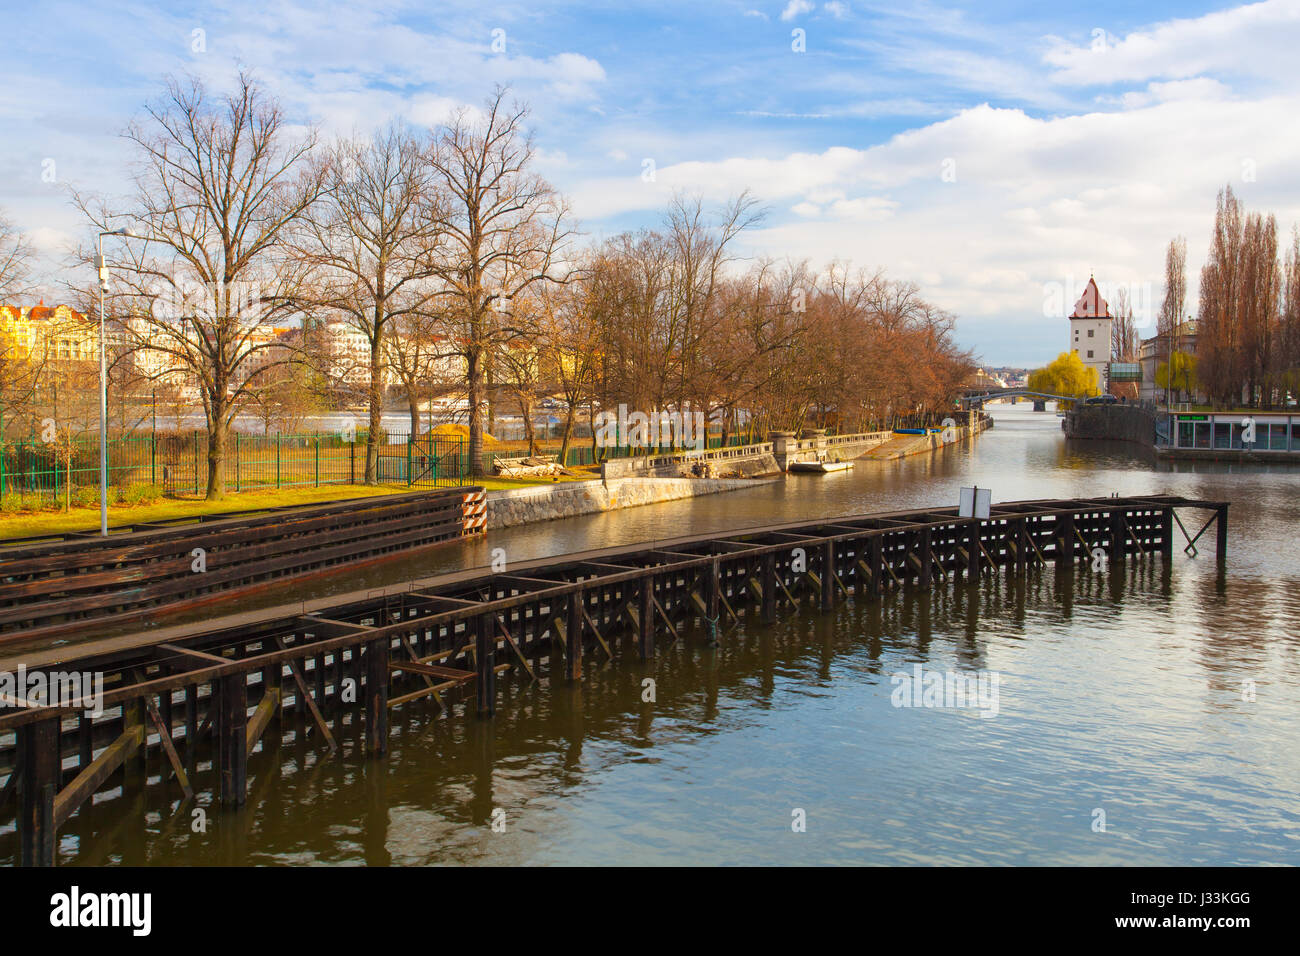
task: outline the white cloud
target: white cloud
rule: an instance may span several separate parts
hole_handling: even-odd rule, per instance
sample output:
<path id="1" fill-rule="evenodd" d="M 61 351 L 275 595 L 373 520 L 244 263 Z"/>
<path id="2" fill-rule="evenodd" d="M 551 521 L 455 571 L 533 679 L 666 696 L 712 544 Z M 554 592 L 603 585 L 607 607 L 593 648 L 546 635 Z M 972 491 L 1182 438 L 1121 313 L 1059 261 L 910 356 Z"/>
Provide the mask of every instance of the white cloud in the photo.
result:
<path id="1" fill-rule="evenodd" d="M 584 216 L 654 209 L 675 189 L 697 191 L 716 203 L 747 187 L 775 210 L 769 225 L 748 240 L 753 253 L 807 257 L 820 264 L 838 258 L 884 268 L 901 278 L 938 273 L 924 293 L 964 318 L 962 336 L 997 358 L 1001 342 L 1043 341 L 1042 358 L 1050 358 L 1067 340 L 1042 313 L 1046 283 L 1081 283 L 1094 270 L 1100 282 L 1132 284 L 1149 307 L 1159 304 L 1166 242 L 1180 233 L 1189 237 L 1189 288 L 1193 300 L 1211 225 L 1216 191 L 1230 180 L 1249 206 L 1275 212 L 1284 234 L 1300 216 L 1300 186 L 1288 172 L 1300 165 L 1300 125 L 1277 121 L 1300 111 L 1300 92 L 1252 101 L 1223 97 L 1213 85 L 1195 84 L 1157 89 L 1148 104 L 1126 109 L 1042 118 L 1014 109 L 970 108 L 949 119 L 904 132 L 879 145 L 760 157 L 736 156 L 660 166 L 655 190 L 633 188 L 630 177 L 590 182 L 575 190 L 575 205 Z M 1257 161 L 1258 180 L 1242 182 L 1243 161 Z M 942 181 L 943 159 L 955 160 L 956 182 Z"/>
<path id="2" fill-rule="evenodd" d="M 1185 78 L 1215 71 L 1293 80 L 1300 78 L 1295 52 L 1300 46 L 1300 5 L 1293 0 L 1268 0 L 1189 19 L 1174 19 L 1127 35 L 1117 41 L 1107 33 L 1102 43 L 1100 34 L 1077 46 L 1056 37 L 1048 37 L 1050 47 L 1043 60 L 1056 69 L 1052 77 L 1058 83 L 1073 85 L 1097 85 L 1165 78 Z M 1104 30 L 1104 23 L 1094 29 Z"/>
<path id="3" fill-rule="evenodd" d="M 790 21 L 797 17 L 811 12 L 815 9 L 815 5 L 809 0 L 790 0 L 780 14 L 780 19 L 784 21 Z"/>
<path id="4" fill-rule="evenodd" d="M 843 19 L 848 15 L 849 11 L 848 5 L 838 0 L 831 0 L 831 2 L 827 2 L 823 4 L 824 9 L 837 19 Z"/>

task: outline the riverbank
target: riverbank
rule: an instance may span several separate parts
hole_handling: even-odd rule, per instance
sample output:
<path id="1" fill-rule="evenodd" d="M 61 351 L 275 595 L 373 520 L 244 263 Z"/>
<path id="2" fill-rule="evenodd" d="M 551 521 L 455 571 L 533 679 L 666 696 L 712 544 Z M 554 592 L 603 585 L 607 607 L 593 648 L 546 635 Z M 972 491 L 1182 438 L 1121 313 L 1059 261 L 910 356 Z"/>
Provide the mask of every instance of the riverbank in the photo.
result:
<path id="1" fill-rule="evenodd" d="M 629 477 L 616 479 L 570 482 L 565 484 L 490 491 L 487 496 L 487 529 L 494 529 L 677 500 L 698 496 L 753 488 L 770 480 L 748 478 L 734 479 Z"/>
<path id="2" fill-rule="evenodd" d="M 982 418 L 973 426 L 957 426 L 955 439 L 944 442 L 942 432 L 922 435 L 896 435 L 857 458 L 854 462 L 892 461 L 918 454 L 937 450 L 949 444 L 957 444 L 971 439 L 992 426 L 992 419 Z"/>

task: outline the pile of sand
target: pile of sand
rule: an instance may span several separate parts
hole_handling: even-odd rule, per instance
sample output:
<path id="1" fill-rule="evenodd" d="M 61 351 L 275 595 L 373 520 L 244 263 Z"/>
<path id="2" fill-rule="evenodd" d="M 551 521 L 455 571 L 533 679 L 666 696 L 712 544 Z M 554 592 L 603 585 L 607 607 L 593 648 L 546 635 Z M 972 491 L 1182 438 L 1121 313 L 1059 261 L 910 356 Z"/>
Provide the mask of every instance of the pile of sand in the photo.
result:
<path id="1" fill-rule="evenodd" d="M 425 433 L 424 437 L 451 439 L 462 439 L 468 441 L 469 435 L 469 428 L 467 424 L 453 423 L 441 423 Z M 482 436 L 484 447 L 488 447 L 501 444 L 496 438 L 485 431 Z"/>

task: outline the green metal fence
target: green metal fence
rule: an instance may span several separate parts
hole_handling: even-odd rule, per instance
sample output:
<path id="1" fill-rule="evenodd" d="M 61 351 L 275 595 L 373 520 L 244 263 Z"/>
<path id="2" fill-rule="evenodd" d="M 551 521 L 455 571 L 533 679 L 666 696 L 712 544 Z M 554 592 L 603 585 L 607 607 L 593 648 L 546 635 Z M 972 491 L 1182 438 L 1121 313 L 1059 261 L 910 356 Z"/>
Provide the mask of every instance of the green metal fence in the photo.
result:
<path id="1" fill-rule="evenodd" d="M 231 433 L 222 464 L 226 490 L 245 491 L 363 482 L 366 468 L 365 436 L 349 442 L 337 434 L 306 434 L 259 436 Z M 55 501 L 86 496 L 90 490 L 99 491 L 99 439 L 93 435 L 60 444 L 29 440 L 4 442 L 0 452 L 0 507 L 13 499 L 42 498 Z M 111 438 L 108 443 L 108 482 L 113 488 L 126 490 L 145 487 L 170 494 L 182 493 L 203 494 L 207 484 L 209 444 L 206 431 Z M 416 437 L 389 431 L 379 445 L 378 472 L 379 482 L 428 487 L 464 485 L 470 476 L 466 439 L 455 437 Z"/>
<path id="2" fill-rule="evenodd" d="M 222 466 L 227 490 L 235 492 L 364 482 L 366 467 L 366 445 L 364 432 L 351 442 L 336 432 L 283 435 L 250 435 L 236 432 L 229 435 Z M 57 501 L 99 498 L 99 441 L 93 433 L 62 444 L 35 440 L 7 441 L 0 445 L 0 508 L 32 498 Z M 203 495 L 207 483 L 209 443 L 205 430 L 185 433 L 161 433 L 109 438 L 108 484 L 128 496 L 132 488 L 159 493 Z M 427 487 L 455 486 L 469 483 L 471 472 L 467 438 L 453 436 L 411 437 L 408 433 L 386 432 L 379 446 L 376 475 L 380 483 Z M 597 462 L 589 438 L 572 441 L 564 465 L 573 468 L 593 465 Z M 516 457 L 528 454 L 521 442 L 483 451 L 480 471 L 490 475 L 496 457 Z M 599 459 L 619 458 L 648 453 L 646 449 L 620 446 L 599 448 Z M 558 455 L 559 441 L 538 442 L 538 454 Z M 712 435 L 706 443 L 709 448 L 721 447 L 721 437 Z M 744 444 L 744 434 L 730 436 L 727 445 Z"/>

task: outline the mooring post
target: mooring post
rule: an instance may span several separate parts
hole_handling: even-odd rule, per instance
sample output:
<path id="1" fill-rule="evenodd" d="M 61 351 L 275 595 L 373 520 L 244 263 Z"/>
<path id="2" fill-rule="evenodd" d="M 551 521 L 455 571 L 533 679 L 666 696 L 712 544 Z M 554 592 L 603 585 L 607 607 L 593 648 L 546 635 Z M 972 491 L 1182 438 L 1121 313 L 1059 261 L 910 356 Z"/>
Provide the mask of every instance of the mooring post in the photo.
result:
<path id="1" fill-rule="evenodd" d="M 1029 534 L 1028 529 L 1028 518 L 1021 517 L 1015 521 L 1016 533 L 1016 544 L 1015 569 L 1017 574 L 1023 573 L 1028 567 Z"/>
<path id="2" fill-rule="evenodd" d="M 1058 515 L 1057 529 L 1058 567 L 1064 559 L 1065 562 L 1074 563 L 1076 548 L 1074 517 L 1074 513 L 1071 511 Z"/>
<path id="3" fill-rule="evenodd" d="M 1174 510 L 1172 505 L 1166 505 L 1161 512 L 1161 550 L 1164 557 L 1168 558 L 1172 556 L 1173 550 L 1173 540 Z"/>
<path id="4" fill-rule="evenodd" d="M 569 595 L 568 610 L 568 617 L 565 638 L 565 678 L 573 682 L 582 678 L 582 663 L 583 647 L 582 636 L 584 624 L 583 615 L 584 591 L 580 588 Z"/>
<path id="5" fill-rule="evenodd" d="M 390 639 L 386 637 L 369 642 L 366 646 L 364 656 L 365 672 L 365 690 L 366 706 L 365 711 L 367 746 L 370 752 L 376 754 L 386 754 L 389 731 L 389 711 L 388 707 L 389 683 Z"/>
<path id="6" fill-rule="evenodd" d="M 771 624 L 776 621 L 776 556 L 774 552 L 769 552 L 763 557 L 762 598 L 762 623 Z"/>
<path id="7" fill-rule="evenodd" d="M 833 539 L 827 539 L 822 546 L 822 568 L 820 596 L 822 611 L 832 610 L 834 606 L 835 558 L 835 543 Z"/>
<path id="8" fill-rule="evenodd" d="M 18 781 L 19 812 L 16 823 L 20 839 L 20 863 L 24 866 L 53 866 L 55 845 L 54 800 L 60 784 L 60 718 L 52 717 L 17 728 L 18 769 L 21 774 Z"/>
<path id="9" fill-rule="evenodd" d="M 716 642 L 718 633 L 720 596 L 720 569 L 719 560 L 715 557 L 712 561 L 704 582 L 706 625 L 709 631 L 710 642 Z"/>
<path id="10" fill-rule="evenodd" d="M 966 544 L 967 554 L 967 583 L 978 583 L 980 578 L 981 536 L 981 519 L 972 517 L 967 524 Z"/>
<path id="11" fill-rule="evenodd" d="M 1228 503 L 1223 503 L 1216 508 L 1216 543 L 1217 561 L 1226 561 L 1227 547 L 1228 515 Z"/>
<path id="12" fill-rule="evenodd" d="M 483 614 L 476 619 L 475 642 L 475 653 L 478 715 L 482 717 L 495 714 L 495 642 L 492 629 L 494 614 Z"/>
<path id="13" fill-rule="evenodd" d="M 1124 509 L 1116 508 L 1110 511 L 1110 538 L 1109 557 L 1111 561 L 1123 561 L 1125 556 L 1125 546 L 1126 542 L 1124 516 Z"/>
<path id="14" fill-rule="evenodd" d="M 655 628 L 652 602 L 654 582 L 654 576 L 647 572 L 646 576 L 641 579 L 639 590 L 639 619 L 640 629 L 638 645 L 639 656 L 643 660 L 648 660 L 653 658 L 655 654 Z"/>
<path id="15" fill-rule="evenodd" d="M 871 582 L 872 593 L 878 597 L 883 595 L 885 584 L 883 578 L 883 534 L 877 534 L 871 538 Z"/>
<path id="16" fill-rule="evenodd" d="M 221 802 L 227 806 L 240 806 L 245 802 L 247 789 L 247 752 L 246 745 L 247 711 L 247 695 L 246 674 L 238 673 L 218 678 L 214 689 L 217 696 L 218 717 L 216 727 L 218 736 L 217 749 L 217 762 L 220 780 L 219 793 Z"/>
<path id="17" fill-rule="evenodd" d="M 928 527 L 921 529 L 919 535 L 919 564 L 917 584 L 921 589 L 930 589 L 932 582 L 932 559 L 931 555 L 932 529 Z"/>

